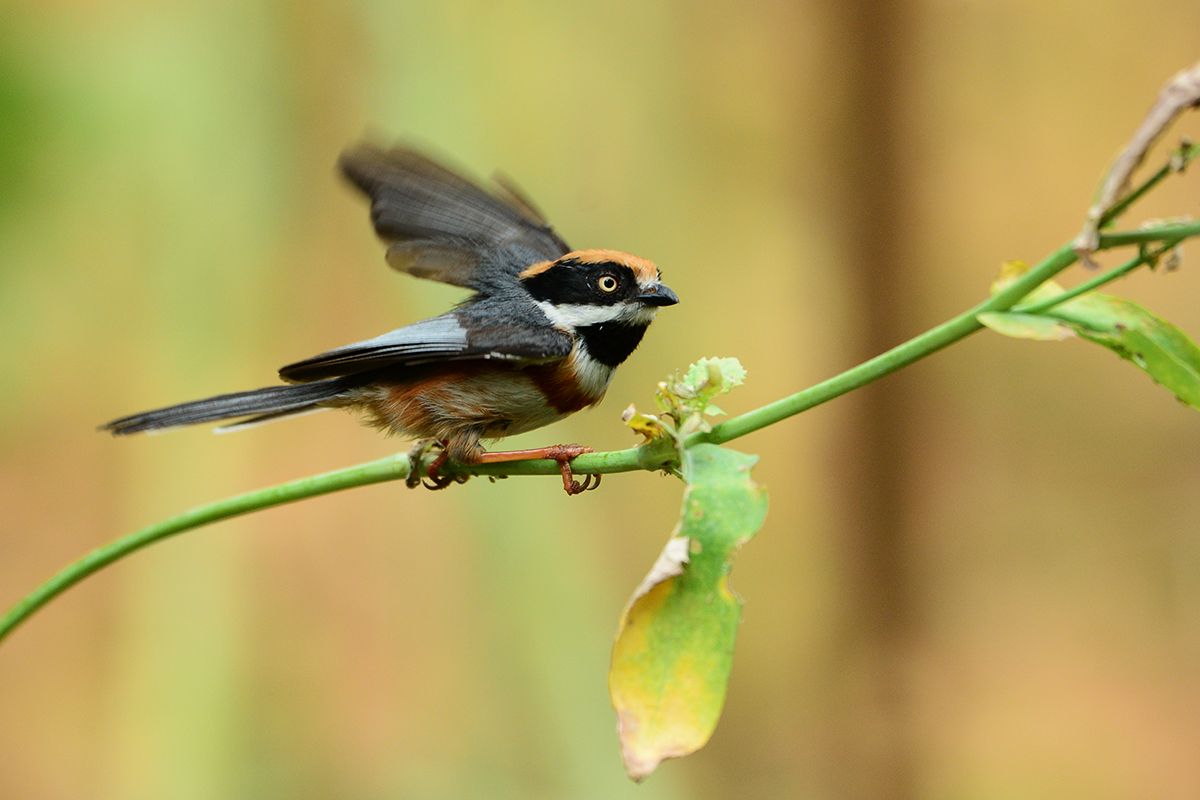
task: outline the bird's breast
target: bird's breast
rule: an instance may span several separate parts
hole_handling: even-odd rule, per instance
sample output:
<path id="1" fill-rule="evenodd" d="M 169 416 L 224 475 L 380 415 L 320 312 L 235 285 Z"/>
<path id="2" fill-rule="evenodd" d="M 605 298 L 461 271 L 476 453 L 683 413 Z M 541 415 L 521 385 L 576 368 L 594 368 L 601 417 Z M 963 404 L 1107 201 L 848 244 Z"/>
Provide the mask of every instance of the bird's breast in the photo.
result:
<path id="1" fill-rule="evenodd" d="M 613 370 L 589 357 L 584 348 L 576 347 L 568 358 L 552 364 L 526 367 L 526 371 L 546 398 L 547 405 L 562 415 L 570 414 L 602 401 L 613 374 Z"/>
<path id="2" fill-rule="evenodd" d="M 470 429 L 486 440 L 538 429 L 602 400 L 613 370 L 575 353 L 567 358 L 550 363 L 521 365 L 495 360 L 448 363 L 408 370 L 394 381 L 384 380 L 364 391 L 349 404 L 363 406 L 376 426 L 419 438 L 450 438 L 463 429 Z"/>

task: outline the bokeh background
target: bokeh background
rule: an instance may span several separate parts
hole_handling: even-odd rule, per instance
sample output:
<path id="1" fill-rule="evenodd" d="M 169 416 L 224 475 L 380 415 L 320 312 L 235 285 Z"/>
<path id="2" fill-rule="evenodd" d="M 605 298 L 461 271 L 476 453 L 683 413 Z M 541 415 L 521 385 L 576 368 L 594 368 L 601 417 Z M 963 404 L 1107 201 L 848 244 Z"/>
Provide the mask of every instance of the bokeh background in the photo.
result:
<path id="1" fill-rule="evenodd" d="M 1170 75 L 1200 57 L 1200 8 L 1193 0 L 732 2 L 142 2 L 38 0 L 0 9 L 0 606 L 6 607 L 71 560 L 120 535 L 204 501 L 380 457 L 405 447 L 332 412 L 224 437 L 199 429 L 119 441 L 94 427 L 133 410 L 271 383 L 277 366 L 440 312 L 461 294 L 389 272 L 360 201 L 332 173 L 339 149 L 367 132 L 408 137 L 483 177 L 498 169 L 518 180 L 574 246 L 622 248 L 656 260 L 684 302 L 664 312 L 599 409 L 512 442 L 516 447 L 571 440 L 615 450 L 634 443 L 618 416 L 630 401 L 647 408 L 662 376 L 703 356 L 738 356 L 750 381 L 720 405 L 740 413 L 834 374 L 977 303 L 1004 259 L 1037 260 L 1075 235 L 1101 174 Z M 733 585 L 748 600 L 724 719 L 707 748 L 634 786 L 623 776 L 604 679 L 617 614 L 673 529 L 681 485 L 654 474 L 610 475 L 599 492 L 568 499 L 555 479 L 480 480 L 437 494 L 384 484 L 256 514 L 161 543 L 73 588 L 0 646 L 0 798 L 1008 798 L 1196 798 L 1200 789 L 1200 418 L 1127 364 L 1086 343 L 1034 344 L 982 333 L 876 385 L 733 444 L 762 458 L 755 474 L 772 496 L 768 524 L 739 558 Z M 1194 244 L 1178 273 L 1134 275 L 1115 290 L 1200 333 Z M 1174 178 L 1127 221 L 1195 213 L 1196 177 Z M 1200 134 L 1195 114 L 1173 133 Z"/>

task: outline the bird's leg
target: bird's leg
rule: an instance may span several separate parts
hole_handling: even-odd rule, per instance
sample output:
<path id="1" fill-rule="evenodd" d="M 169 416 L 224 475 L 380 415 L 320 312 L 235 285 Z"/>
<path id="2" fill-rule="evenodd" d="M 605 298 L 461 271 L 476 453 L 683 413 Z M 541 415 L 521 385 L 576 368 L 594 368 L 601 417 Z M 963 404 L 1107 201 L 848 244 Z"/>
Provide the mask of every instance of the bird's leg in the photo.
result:
<path id="1" fill-rule="evenodd" d="M 573 444 L 523 450 L 488 452 L 480 453 L 475 463 L 496 463 L 514 461 L 540 459 L 551 459 L 558 463 L 563 478 L 564 488 L 568 495 L 574 495 L 599 486 L 600 475 L 587 475 L 582 484 L 574 479 L 570 461 L 581 454 L 594 452 L 593 448 Z M 594 476 L 595 482 L 591 482 Z"/>
<path id="2" fill-rule="evenodd" d="M 411 466 L 409 476 L 406 480 L 406 485 L 414 489 L 419 483 L 432 490 L 444 489 L 452 483 L 465 483 L 470 476 L 440 476 L 440 470 L 449 458 L 448 441 L 422 440 L 410 449 L 409 456 Z M 430 464 L 425 474 L 429 481 L 422 482 L 419 469 L 421 457 L 433 447 L 440 447 L 441 451 Z"/>
<path id="3" fill-rule="evenodd" d="M 414 442 L 407 454 L 410 464 L 410 470 L 405 482 L 407 487 L 412 489 L 422 484 L 421 465 L 421 460 L 430 449 L 439 443 L 434 440 L 424 439 Z"/>
<path id="4" fill-rule="evenodd" d="M 563 479 L 564 489 L 569 496 L 599 487 L 601 478 L 599 474 L 587 474 L 582 483 L 574 479 L 570 461 L 581 454 L 595 452 L 592 448 L 571 444 L 522 450 L 486 452 L 481 450 L 476 457 L 463 463 L 473 464 L 488 463 L 499 463 L 524 460 L 549 459 L 558 463 Z M 469 476 L 441 476 L 440 471 L 449 459 L 448 440 L 418 442 L 410 451 L 409 456 L 412 466 L 407 483 L 412 488 L 420 481 L 419 466 L 421 457 L 432 447 L 440 447 L 441 451 L 425 471 L 425 486 L 432 490 L 444 489 L 452 483 L 465 483 Z"/>

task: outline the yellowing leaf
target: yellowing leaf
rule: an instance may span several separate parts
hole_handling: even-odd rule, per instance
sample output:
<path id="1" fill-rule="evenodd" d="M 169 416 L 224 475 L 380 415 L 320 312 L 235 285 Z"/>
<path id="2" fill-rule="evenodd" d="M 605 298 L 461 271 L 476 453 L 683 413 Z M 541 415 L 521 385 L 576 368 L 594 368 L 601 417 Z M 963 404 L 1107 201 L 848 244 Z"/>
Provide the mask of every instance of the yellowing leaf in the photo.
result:
<path id="1" fill-rule="evenodd" d="M 629 602 L 619 626 L 610 673 L 610 695 L 618 716 L 618 732 L 627 773 L 637 781 L 651 773 L 663 759 L 686 755 L 705 745 L 716 725 L 723 705 L 742 603 L 728 588 L 727 577 L 737 550 L 760 528 L 766 513 L 766 494 L 749 476 L 758 458 L 704 443 L 684 452 L 683 472 L 687 483 L 681 520 L 658 561 Z"/>
<path id="2" fill-rule="evenodd" d="M 656 416 L 642 414 L 636 411 L 635 405 L 630 404 L 622 414 L 622 421 L 636 433 L 641 434 L 644 438 L 643 444 L 665 435 L 666 431 L 662 424 Z"/>
<path id="3" fill-rule="evenodd" d="M 995 332 L 1014 338 L 1023 338 L 1046 341 L 1056 341 L 1069 338 L 1075 335 L 1071 327 L 1058 320 L 1043 316 L 1011 312 L 986 312 L 976 315 L 979 322 Z"/>

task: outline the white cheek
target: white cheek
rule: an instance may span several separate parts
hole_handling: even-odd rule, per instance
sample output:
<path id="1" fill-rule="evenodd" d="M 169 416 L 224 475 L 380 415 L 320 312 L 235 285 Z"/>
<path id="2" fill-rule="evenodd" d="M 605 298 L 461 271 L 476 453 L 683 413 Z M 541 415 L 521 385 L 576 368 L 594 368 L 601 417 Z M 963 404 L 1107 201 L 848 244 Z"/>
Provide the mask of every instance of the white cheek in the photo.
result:
<path id="1" fill-rule="evenodd" d="M 540 301 L 537 305 L 555 326 L 571 330 L 580 327 L 611 321 L 615 318 L 614 308 L 610 306 L 600 306 L 577 304 L 553 304 L 547 301 Z"/>
<path id="2" fill-rule="evenodd" d="M 649 325 L 653 320 L 658 310 L 657 307 L 643 305 L 638 303 L 625 306 L 621 319 L 625 321 L 638 324 Z"/>
<path id="3" fill-rule="evenodd" d="M 647 324 L 653 320 L 657 309 L 637 303 L 623 303 L 613 306 L 601 306 L 581 304 L 553 304 L 547 301 L 541 301 L 536 303 L 554 326 L 570 330 L 586 326 L 618 321 L 630 323 Z"/>

